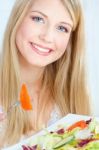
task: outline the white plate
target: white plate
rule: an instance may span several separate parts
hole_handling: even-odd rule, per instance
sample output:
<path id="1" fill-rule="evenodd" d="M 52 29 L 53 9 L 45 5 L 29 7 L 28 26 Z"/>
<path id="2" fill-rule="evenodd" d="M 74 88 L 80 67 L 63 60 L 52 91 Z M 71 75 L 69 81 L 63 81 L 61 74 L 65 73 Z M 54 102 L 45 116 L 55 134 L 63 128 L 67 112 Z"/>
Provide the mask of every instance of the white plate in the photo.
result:
<path id="1" fill-rule="evenodd" d="M 80 115 L 70 114 L 68 114 L 68 115 L 64 117 L 49 127 L 45 129 L 49 131 L 53 131 L 58 130 L 56 129 L 66 126 L 64 127 L 68 127 L 75 122 L 84 119 L 82 120 L 87 120 L 91 118 L 92 118 L 92 117 Z M 19 143 L 15 145 L 8 148 L 2 149 L 3 150 L 22 150 L 22 145 L 27 145 L 25 144 L 29 143 L 29 140 L 30 142 L 32 138 L 33 142 L 35 140 L 37 136 L 42 135 L 43 135 L 47 132 L 44 130 L 41 131 L 36 134 L 32 136 L 27 139 L 26 139 Z M 99 121 L 99 118 L 97 118 L 95 119 Z"/>

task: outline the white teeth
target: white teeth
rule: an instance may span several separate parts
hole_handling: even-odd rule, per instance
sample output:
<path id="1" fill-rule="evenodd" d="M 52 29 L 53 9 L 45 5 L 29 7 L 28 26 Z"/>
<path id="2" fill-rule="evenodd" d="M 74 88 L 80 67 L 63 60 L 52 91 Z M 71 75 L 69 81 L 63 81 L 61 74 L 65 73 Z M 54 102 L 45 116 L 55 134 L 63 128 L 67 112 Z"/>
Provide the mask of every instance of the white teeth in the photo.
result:
<path id="1" fill-rule="evenodd" d="M 39 50 L 39 51 L 44 52 L 49 52 L 50 50 L 49 49 L 45 49 L 40 47 L 36 45 L 33 46 Z"/>

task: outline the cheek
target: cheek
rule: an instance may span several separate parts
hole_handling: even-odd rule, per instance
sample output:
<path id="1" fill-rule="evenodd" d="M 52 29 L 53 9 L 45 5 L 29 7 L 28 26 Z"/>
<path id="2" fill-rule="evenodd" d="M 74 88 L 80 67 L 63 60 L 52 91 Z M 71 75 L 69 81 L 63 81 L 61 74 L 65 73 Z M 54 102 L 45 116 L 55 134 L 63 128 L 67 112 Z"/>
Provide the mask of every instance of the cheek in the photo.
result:
<path id="1" fill-rule="evenodd" d="M 28 35 L 28 33 L 25 27 L 21 25 L 17 31 L 16 36 L 16 40 L 15 38 L 16 45 L 18 49 L 21 53 L 23 52 L 25 48 L 27 43 L 28 43 L 28 38 L 29 40 Z"/>
<path id="2" fill-rule="evenodd" d="M 58 51 L 62 54 L 65 52 L 69 41 L 69 37 L 64 37 L 66 38 L 59 38 L 57 41 L 57 47 Z"/>
<path id="3" fill-rule="evenodd" d="M 21 41 L 25 40 L 29 40 L 32 35 L 33 31 L 33 29 L 32 25 L 29 20 L 24 20 L 22 24 L 20 25 L 18 30 L 17 33 L 17 37 L 21 39 Z"/>
<path id="4" fill-rule="evenodd" d="M 16 43 L 18 46 L 21 42 L 21 45 L 24 41 L 25 40 L 27 39 L 27 35 L 26 30 L 25 31 L 23 27 L 21 27 L 17 30 L 16 37 Z"/>
<path id="5" fill-rule="evenodd" d="M 18 32 L 18 37 L 21 38 L 21 41 L 33 41 L 33 39 L 37 37 L 42 30 L 38 29 L 38 28 L 31 24 L 26 24 L 22 26 L 21 26 Z"/>

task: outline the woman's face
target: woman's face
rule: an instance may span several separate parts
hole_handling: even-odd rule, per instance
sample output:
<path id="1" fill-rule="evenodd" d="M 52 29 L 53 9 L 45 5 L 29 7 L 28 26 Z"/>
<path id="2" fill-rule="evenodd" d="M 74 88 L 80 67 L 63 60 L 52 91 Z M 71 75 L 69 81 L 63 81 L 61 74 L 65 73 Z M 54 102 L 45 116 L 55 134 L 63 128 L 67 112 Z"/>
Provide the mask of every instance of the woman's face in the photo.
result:
<path id="1" fill-rule="evenodd" d="M 31 7 L 31 8 L 28 13 L 25 17 L 18 29 L 16 35 L 16 44 L 19 51 L 20 55 L 19 54 L 20 59 L 24 59 L 28 63 L 35 66 L 43 67 L 57 60 L 63 55 L 66 50 L 66 49 L 70 36 L 73 25 L 72 19 L 71 18 L 68 12 L 60 0 L 35 0 L 35 1 Z"/>

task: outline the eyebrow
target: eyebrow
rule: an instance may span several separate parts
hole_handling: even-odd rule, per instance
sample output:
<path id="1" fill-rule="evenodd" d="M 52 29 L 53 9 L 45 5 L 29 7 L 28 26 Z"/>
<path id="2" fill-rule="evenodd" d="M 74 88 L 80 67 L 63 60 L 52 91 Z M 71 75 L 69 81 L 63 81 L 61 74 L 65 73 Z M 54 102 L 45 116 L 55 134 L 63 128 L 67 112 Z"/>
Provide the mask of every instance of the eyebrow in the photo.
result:
<path id="1" fill-rule="evenodd" d="M 65 22 L 60 22 L 60 23 L 70 26 L 72 29 L 73 25 L 69 24 L 71 23 Z"/>
<path id="2" fill-rule="evenodd" d="M 49 17 L 43 13 L 39 11 L 34 10 L 34 12 L 32 9 L 32 12 L 40 13 L 42 15 L 47 18 Z M 73 27 L 70 23 L 66 22 L 59 22 L 66 25 L 68 25 L 72 28 Z"/>
<path id="3" fill-rule="evenodd" d="M 45 17 L 48 18 L 47 15 L 46 15 L 43 13 L 39 11 L 33 10 L 35 11 L 31 11 L 34 12 L 39 13 Z"/>

